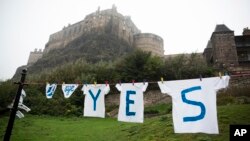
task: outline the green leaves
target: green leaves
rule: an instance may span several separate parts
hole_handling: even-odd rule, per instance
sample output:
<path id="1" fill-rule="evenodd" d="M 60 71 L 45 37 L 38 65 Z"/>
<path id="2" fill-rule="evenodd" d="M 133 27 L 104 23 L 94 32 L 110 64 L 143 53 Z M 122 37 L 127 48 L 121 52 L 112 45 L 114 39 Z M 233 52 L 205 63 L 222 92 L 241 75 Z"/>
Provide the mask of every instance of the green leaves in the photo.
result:
<path id="1" fill-rule="evenodd" d="M 148 52 L 144 52 L 140 50 L 136 50 L 136 51 L 132 53 L 127 56 L 122 60 L 118 62 L 117 61 L 116 70 L 119 75 L 119 78 L 124 81 L 129 82 L 133 79 L 137 80 L 138 81 L 142 81 L 145 79 L 148 81 L 158 80 L 162 74 L 161 71 L 161 70 L 163 67 L 163 60 L 158 57 L 154 57 L 150 55 L 152 54 Z"/>
<path id="2" fill-rule="evenodd" d="M 200 75 L 202 75 L 202 77 L 208 77 L 213 76 L 213 74 L 214 70 L 211 67 L 207 66 L 207 65 L 202 55 L 197 53 L 194 53 L 190 54 L 182 54 L 166 59 L 165 64 L 165 68 L 164 73 L 167 80 L 185 79 L 198 78 L 199 78 Z"/>

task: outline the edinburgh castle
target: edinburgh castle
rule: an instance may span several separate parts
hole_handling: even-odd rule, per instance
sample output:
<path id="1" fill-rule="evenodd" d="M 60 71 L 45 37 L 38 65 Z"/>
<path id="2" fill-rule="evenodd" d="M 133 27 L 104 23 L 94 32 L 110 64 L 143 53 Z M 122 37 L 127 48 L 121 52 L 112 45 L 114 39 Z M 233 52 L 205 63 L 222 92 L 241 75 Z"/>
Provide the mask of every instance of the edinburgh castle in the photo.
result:
<path id="1" fill-rule="evenodd" d="M 97 32 L 99 35 L 105 32 L 109 32 L 121 39 L 127 42 L 132 47 L 141 49 L 144 51 L 148 51 L 152 52 L 152 55 L 156 55 L 162 57 L 164 56 L 163 40 L 160 36 L 150 33 L 143 33 L 138 29 L 129 16 L 124 16 L 116 11 L 118 10 L 113 4 L 112 9 L 103 10 L 97 9 L 97 11 L 86 16 L 84 20 L 81 21 L 63 28 L 62 30 L 55 33 L 50 36 L 48 43 L 47 43 L 43 52 L 40 49 L 39 51 L 35 50 L 35 51 L 30 53 L 30 56 L 28 61 L 28 65 L 32 65 L 34 63 L 39 59 L 45 54 L 52 50 L 63 48 L 69 43 L 75 39 L 81 36 L 93 32 Z"/>
<path id="2" fill-rule="evenodd" d="M 71 24 L 59 31 L 50 35 L 49 40 L 45 47 L 44 51 L 35 49 L 35 51 L 30 53 L 28 62 L 28 66 L 32 65 L 49 52 L 53 50 L 65 48 L 66 46 L 74 40 L 84 35 L 95 32 L 95 33 L 100 34 L 108 32 L 129 44 L 131 47 L 140 49 L 144 51 L 149 51 L 154 55 L 166 58 L 170 56 L 176 56 L 174 55 L 164 55 L 164 43 L 163 39 L 159 36 L 152 33 L 143 33 L 138 29 L 129 16 L 124 16 L 117 12 L 117 8 L 113 5 L 111 9 L 101 10 L 98 7 L 97 11 L 86 16 L 83 20 L 71 25 Z M 211 36 L 208 42 L 207 46 L 204 50 L 201 57 L 206 60 L 207 64 L 219 69 L 228 69 L 232 70 L 235 68 L 249 68 L 250 64 L 250 31 L 247 27 L 243 31 L 243 35 L 235 36 L 234 31 L 230 29 L 226 25 L 222 24 L 220 25 L 216 25 L 215 29 Z"/>

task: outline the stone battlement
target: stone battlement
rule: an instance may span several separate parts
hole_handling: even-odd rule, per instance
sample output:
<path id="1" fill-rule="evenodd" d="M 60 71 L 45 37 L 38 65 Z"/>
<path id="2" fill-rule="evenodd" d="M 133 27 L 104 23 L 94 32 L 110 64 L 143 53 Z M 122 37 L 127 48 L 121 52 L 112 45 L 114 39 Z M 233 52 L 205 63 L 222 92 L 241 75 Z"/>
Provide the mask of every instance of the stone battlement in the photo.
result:
<path id="1" fill-rule="evenodd" d="M 29 66 L 36 62 L 37 62 L 38 59 L 42 58 L 43 53 L 42 49 L 37 50 L 36 48 L 33 52 L 30 52 L 30 53 L 27 65 Z"/>

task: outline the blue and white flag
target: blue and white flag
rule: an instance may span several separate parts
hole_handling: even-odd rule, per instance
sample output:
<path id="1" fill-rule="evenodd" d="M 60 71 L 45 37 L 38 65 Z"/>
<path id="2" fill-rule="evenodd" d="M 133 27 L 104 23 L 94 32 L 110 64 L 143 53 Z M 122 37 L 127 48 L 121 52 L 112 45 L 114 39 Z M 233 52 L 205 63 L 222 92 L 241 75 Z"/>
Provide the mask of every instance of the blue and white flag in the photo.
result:
<path id="1" fill-rule="evenodd" d="M 46 87 L 46 97 L 49 99 L 51 99 L 57 87 L 57 84 L 51 84 L 51 86 L 48 82 L 47 84 Z"/>
<path id="2" fill-rule="evenodd" d="M 77 88 L 78 86 L 78 84 L 62 84 L 62 90 L 64 94 L 65 99 L 66 98 L 69 98 Z"/>

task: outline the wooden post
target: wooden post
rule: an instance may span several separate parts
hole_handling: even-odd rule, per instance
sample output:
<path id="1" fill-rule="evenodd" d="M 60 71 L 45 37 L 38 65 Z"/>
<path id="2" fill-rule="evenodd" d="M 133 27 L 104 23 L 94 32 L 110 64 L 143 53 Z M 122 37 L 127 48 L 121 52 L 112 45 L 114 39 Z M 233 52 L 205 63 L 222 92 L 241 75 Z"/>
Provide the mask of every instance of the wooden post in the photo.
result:
<path id="1" fill-rule="evenodd" d="M 11 111 L 9 119 L 8 125 L 6 129 L 6 132 L 4 137 L 4 141 L 9 141 L 10 139 L 10 138 L 12 131 L 13 127 L 16 114 L 20 98 L 21 94 L 23 88 L 26 75 L 27 70 L 25 69 L 23 69 L 21 75 L 22 75 L 21 78 L 20 82 L 16 83 L 18 84 L 19 84 L 19 85 L 15 98 L 13 106 L 11 109 Z"/>

